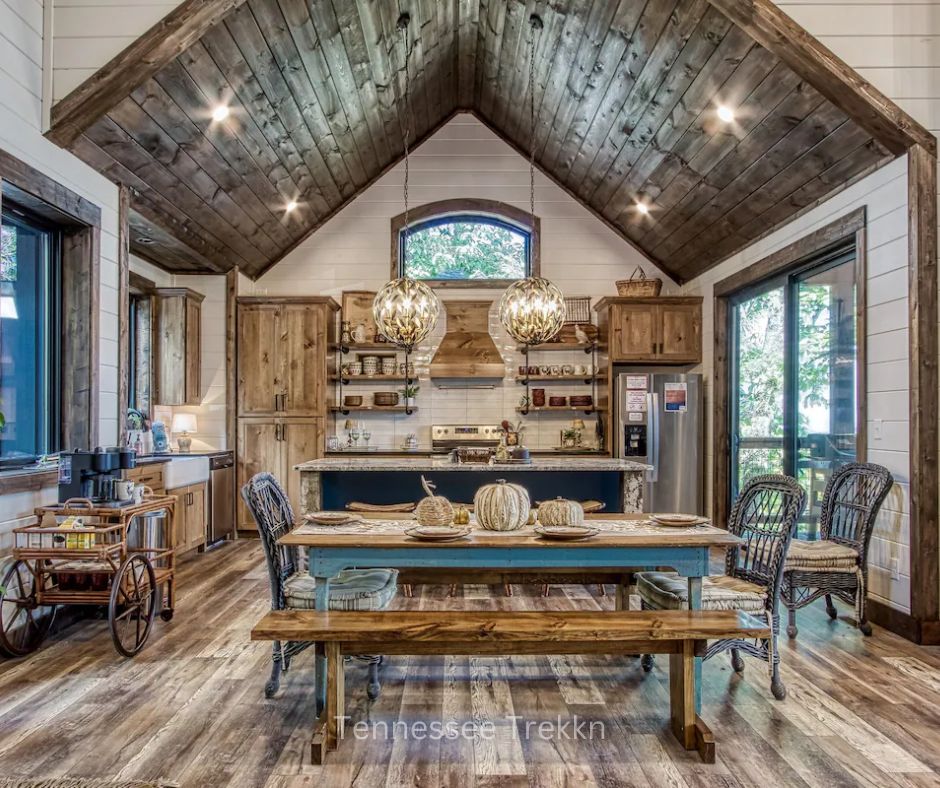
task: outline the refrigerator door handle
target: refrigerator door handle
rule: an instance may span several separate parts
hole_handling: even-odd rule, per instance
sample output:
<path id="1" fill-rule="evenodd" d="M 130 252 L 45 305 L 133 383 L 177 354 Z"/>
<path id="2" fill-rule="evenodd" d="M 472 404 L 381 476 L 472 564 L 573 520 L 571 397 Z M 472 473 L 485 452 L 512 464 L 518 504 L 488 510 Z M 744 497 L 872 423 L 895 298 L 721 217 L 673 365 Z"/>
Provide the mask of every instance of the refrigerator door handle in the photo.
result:
<path id="1" fill-rule="evenodd" d="M 647 393 L 648 454 L 653 469 L 649 472 L 648 481 L 654 483 L 658 481 L 658 475 L 660 459 L 660 432 L 659 409 L 659 397 L 657 393 Z"/>

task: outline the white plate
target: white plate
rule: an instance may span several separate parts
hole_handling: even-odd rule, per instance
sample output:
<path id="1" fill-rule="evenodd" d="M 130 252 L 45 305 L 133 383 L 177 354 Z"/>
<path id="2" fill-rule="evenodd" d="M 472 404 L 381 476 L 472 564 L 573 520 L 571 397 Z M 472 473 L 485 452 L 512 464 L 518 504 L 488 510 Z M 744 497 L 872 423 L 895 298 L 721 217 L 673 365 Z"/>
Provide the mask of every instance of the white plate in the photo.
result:
<path id="1" fill-rule="evenodd" d="M 595 528 L 583 526 L 540 526 L 535 526 L 534 531 L 542 537 L 546 539 L 564 541 L 576 541 L 586 539 L 594 536 L 598 534 L 599 530 Z"/>
<path id="2" fill-rule="evenodd" d="M 709 519 L 701 516 L 676 513 L 665 513 L 663 514 L 651 514 L 650 519 L 656 524 L 665 526 L 684 527 L 709 523 Z"/>
<path id="3" fill-rule="evenodd" d="M 361 517 L 347 512 L 325 511 L 307 513 L 303 518 L 309 522 L 320 525 L 342 525 L 361 521 Z"/>
<path id="4" fill-rule="evenodd" d="M 409 537 L 423 541 L 452 541 L 461 539 L 465 537 L 470 533 L 470 529 L 466 527 L 460 528 L 445 526 L 420 526 L 407 529 L 405 532 Z"/>

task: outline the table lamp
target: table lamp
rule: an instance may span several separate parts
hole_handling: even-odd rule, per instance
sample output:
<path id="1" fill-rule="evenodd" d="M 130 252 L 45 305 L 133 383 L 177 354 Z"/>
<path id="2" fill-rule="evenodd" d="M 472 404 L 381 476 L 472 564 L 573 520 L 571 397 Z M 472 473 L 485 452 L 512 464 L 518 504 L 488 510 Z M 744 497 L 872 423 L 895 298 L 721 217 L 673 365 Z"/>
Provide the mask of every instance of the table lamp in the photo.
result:
<path id="1" fill-rule="evenodd" d="M 197 423 L 195 414 L 187 413 L 177 413 L 173 415 L 172 426 L 172 432 L 177 436 L 179 451 L 182 453 L 190 452 L 192 441 L 188 434 L 197 431 Z"/>

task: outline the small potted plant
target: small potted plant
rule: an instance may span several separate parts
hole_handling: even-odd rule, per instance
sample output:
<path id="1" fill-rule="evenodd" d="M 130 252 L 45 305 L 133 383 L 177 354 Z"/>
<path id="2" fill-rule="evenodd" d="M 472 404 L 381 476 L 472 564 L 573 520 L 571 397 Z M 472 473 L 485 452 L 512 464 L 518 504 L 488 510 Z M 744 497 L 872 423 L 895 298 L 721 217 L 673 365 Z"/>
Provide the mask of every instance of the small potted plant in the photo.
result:
<path id="1" fill-rule="evenodd" d="M 579 432 L 576 428 L 572 427 L 562 430 L 562 448 L 576 448 L 578 444 Z"/>
<path id="2" fill-rule="evenodd" d="M 415 398 L 420 388 L 420 386 L 408 384 L 401 390 L 404 400 L 405 407 L 411 408 L 415 406 Z"/>

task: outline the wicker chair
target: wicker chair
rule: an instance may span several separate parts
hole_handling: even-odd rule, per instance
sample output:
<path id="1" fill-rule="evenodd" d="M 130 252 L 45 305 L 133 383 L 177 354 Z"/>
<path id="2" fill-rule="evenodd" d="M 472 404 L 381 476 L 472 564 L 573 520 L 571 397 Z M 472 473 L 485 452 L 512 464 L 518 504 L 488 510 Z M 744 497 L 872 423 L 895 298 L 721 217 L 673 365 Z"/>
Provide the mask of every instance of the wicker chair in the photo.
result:
<path id="1" fill-rule="evenodd" d="M 299 548 L 278 545 L 278 539 L 290 531 L 294 524 L 293 510 L 284 491 L 271 473 L 258 473 L 242 487 L 241 494 L 258 527 L 269 574 L 272 610 L 297 609 L 313 609 L 315 605 L 315 580 L 304 571 Z M 397 591 L 397 570 L 389 569 L 345 570 L 330 581 L 330 608 L 345 610 L 377 610 L 386 608 Z M 265 686 L 265 696 L 271 698 L 279 688 L 281 672 L 289 669 L 291 658 L 315 643 L 297 641 L 285 642 L 275 641 L 273 645 L 271 676 Z M 381 693 L 377 670 L 382 658 L 375 656 L 359 656 L 369 667 L 368 696 L 374 700 Z"/>
<path id="2" fill-rule="evenodd" d="M 894 481 L 889 471 L 882 466 L 864 463 L 851 463 L 839 468 L 831 477 L 824 492 L 820 518 L 820 541 L 793 540 L 785 565 L 781 597 L 788 610 L 787 636 L 793 638 L 797 636 L 796 611 L 824 595 L 827 613 L 833 620 L 838 615 L 832 601 L 833 595 L 855 606 L 857 626 L 866 635 L 871 635 L 872 630 L 866 616 L 867 553 L 877 514 Z"/>
<path id="3" fill-rule="evenodd" d="M 771 678 L 771 690 L 775 698 L 782 700 L 787 694 L 779 673 L 779 657 L 777 642 L 779 628 L 778 599 L 787 549 L 805 503 L 805 493 L 793 478 L 780 475 L 764 475 L 750 479 L 731 510 L 728 531 L 744 539 L 745 545 L 727 551 L 725 575 L 704 578 L 702 585 L 702 608 L 708 610 L 724 609 L 739 610 L 767 618 L 772 630 L 772 639 L 756 642 L 732 639 L 713 642 L 706 651 L 705 660 L 730 649 L 732 666 L 739 674 L 745 667 L 739 652 L 743 651 L 767 662 Z M 642 572 L 635 575 L 643 609 L 683 609 L 688 607 L 688 580 L 670 572 Z M 643 655 L 643 670 L 650 671 L 653 665 L 653 655 Z"/>

